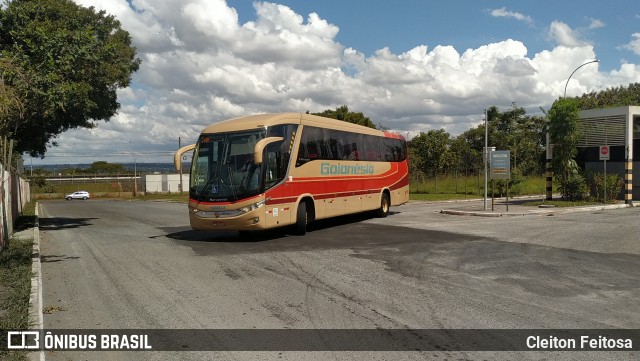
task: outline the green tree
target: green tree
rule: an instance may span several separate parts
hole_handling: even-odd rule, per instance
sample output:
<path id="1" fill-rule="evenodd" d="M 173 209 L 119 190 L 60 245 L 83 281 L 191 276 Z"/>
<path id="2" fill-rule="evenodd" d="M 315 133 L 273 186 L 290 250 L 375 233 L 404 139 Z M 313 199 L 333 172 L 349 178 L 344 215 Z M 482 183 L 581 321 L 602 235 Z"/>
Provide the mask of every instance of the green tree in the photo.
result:
<path id="1" fill-rule="evenodd" d="M 454 165 L 455 161 L 454 155 L 451 151 L 451 144 L 452 140 L 450 134 L 442 129 L 437 130 L 430 130 L 426 133 L 421 133 L 409 142 L 410 156 L 410 163 L 418 170 L 426 173 L 435 172 L 441 172 Z"/>
<path id="2" fill-rule="evenodd" d="M 97 161 L 92 163 L 90 167 L 85 171 L 89 173 L 106 174 L 110 174 L 125 173 L 126 171 L 125 167 L 121 164 L 115 163 L 109 163 L 105 161 Z"/>
<path id="3" fill-rule="evenodd" d="M 456 137 L 457 141 L 454 145 L 459 153 L 462 154 L 463 163 L 463 167 L 469 169 L 479 169 L 483 167 L 482 160 L 482 152 L 485 142 L 485 128 L 484 124 L 481 124 L 464 132 Z"/>
<path id="4" fill-rule="evenodd" d="M 553 158 L 552 165 L 554 174 L 559 184 L 559 189 L 564 200 L 576 200 L 581 196 L 584 185 L 584 178 L 579 174 L 577 166 L 574 159 L 577 153 L 577 144 L 579 140 L 579 132 L 578 128 L 579 110 L 578 106 L 579 102 L 575 99 L 566 98 L 562 98 L 555 101 L 548 113 L 550 141 L 553 145 Z"/>
<path id="5" fill-rule="evenodd" d="M 348 106 L 344 105 L 332 110 L 328 109 L 320 113 L 311 113 L 314 115 L 340 120 L 364 126 L 376 129 L 376 125 L 367 117 L 361 112 L 350 112 Z"/>
<path id="6" fill-rule="evenodd" d="M 80 6 L 69 0 L 11 0 L 0 9 L 0 47 L 1 51 L 0 72 L 0 134 L 16 140 L 16 151 L 43 157 L 48 145 L 56 145 L 54 138 L 66 130 L 80 127 L 93 128 L 99 120 L 108 121 L 120 107 L 116 93 L 117 89 L 129 86 L 132 73 L 138 70 L 140 63 L 128 32 L 122 29 L 116 19 L 102 11 L 96 12 L 93 7 L 87 8 Z"/>
<path id="7" fill-rule="evenodd" d="M 514 136 L 512 148 L 512 160 L 514 168 L 518 169 L 523 175 L 542 174 L 545 168 L 544 164 L 545 160 L 544 154 L 546 141 L 545 137 L 547 124 L 546 118 L 541 116 L 526 116 L 518 117 L 517 124 L 517 130 Z"/>
<path id="8" fill-rule="evenodd" d="M 578 98 L 579 104 L 579 110 L 620 106 L 636 106 L 640 105 L 640 83 L 631 83 L 626 87 L 622 86 L 618 87 L 609 88 L 605 90 L 597 92 L 592 92 L 585 94 Z"/>
<path id="9" fill-rule="evenodd" d="M 527 115 L 524 108 L 513 105 L 511 110 L 503 112 L 494 106 L 487 110 L 488 118 L 488 145 L 499 150 L 510 150 L 511 158 L 511 165 L 519 170 L 522 175 L 529 175 L 540 172 L 544 166 L 544 130 L 546 126 L 546 121 L 544 117 Z M 459 164 L 466 168 L 482 168 L 482 153 L 485 142 L 485 125 L 481 124 L 458 135 L 451 144 L 452 154 L 457 154 L 457 158 L 453 159 L 454 163 Z"/>

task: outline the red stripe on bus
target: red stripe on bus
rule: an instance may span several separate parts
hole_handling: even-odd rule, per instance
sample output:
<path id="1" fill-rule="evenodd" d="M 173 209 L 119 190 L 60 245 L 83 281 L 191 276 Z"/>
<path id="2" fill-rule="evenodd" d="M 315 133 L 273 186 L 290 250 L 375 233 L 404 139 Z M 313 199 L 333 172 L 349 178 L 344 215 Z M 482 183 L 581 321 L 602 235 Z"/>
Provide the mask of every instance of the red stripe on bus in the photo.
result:
<path id="1" fill-rule="evenodd" d="M 402 135 L 395 133 L 388 132 L 384 132 L 384 134 L 386 138 L 401 139 L 405 139 Z"/>
<path id="2" fill-rule="evenodd" d="M 262 196 L 262 194 L 247 198 L 233 202 L 226 201 L 222 202 L 217 202 L 199 201 L 192 198 L 189 198 L 189 202 L 198 203 L 196 204 L 205 205 L 231 205 L 242 202 L 245 202 L 254 198 L 258 198 Z"/>
<path id="3" fill-rule="evenodd" d="M 335 198 L 342 197 L 355 196 L 380 193 L 382 189 L 370 189 L 366 190 L 355 191 L 341 192 L 319 193 L 310 193 L 315 200 L 319 200 Z M 282 204 L 288 203 L 292 203 L 297 201 L 298 197 L 281 197 L 279 198 L 275 197 L 271 197 L 267 203 L 267 205 Z"/>

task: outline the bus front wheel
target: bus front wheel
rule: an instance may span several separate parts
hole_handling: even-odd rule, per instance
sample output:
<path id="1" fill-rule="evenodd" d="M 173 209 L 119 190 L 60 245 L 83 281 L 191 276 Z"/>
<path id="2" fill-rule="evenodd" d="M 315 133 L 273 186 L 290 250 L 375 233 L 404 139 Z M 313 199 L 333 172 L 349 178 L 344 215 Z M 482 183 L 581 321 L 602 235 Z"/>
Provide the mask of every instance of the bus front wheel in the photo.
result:
<path id="1" fill-rule="evenodd" d="M 377 216 L 382 218 L 386 217 L 389 213 L 390 205 L 390 201 L 389 196 L 387 193 L 383 193 L 381 198 L 381 202 L 380 207 L 377 211 L 376 214 Z"/>
<path id="2" fill-rule="evenodd" d="M 295 235 L 301 236 L 306 234 L 306 231 L 308 219 L 308 215 L 306 207 L 306 202 L 303 201 L 298 205 L 296 219 L 296 223 L 294 224 L 293 231 Z"/>

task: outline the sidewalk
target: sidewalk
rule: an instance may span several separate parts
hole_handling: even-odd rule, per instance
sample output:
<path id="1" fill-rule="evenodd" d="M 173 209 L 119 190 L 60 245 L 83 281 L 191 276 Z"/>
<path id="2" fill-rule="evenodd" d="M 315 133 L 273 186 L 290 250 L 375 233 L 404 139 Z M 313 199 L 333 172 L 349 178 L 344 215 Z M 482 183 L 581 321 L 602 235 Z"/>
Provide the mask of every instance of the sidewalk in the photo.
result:
<path id="1" fill-rule="evenodd" d="M 632 205 L 621 203 L 571 207 L 555 207 L 551 205 L 545 206 L 527 206 L 522 204 L 529 202 L 542 201 L 541 195 L 532 197 L 520 197 L 509 200 L 507 211 L 507 205 L 506 198 L 498 198 L 494 199 L 492 212 L 492 203 L 491 198 L 487 199 L 486 211 L 484 208 L 484 203 L 483 199 L 478 199 L 454 201 L 450 201 L 442 204 L 443 208 L 440 213 L 453 215 L 468 216 L 499 217 L 539 215 L 550 215 L 575 212 L 586 212 L 610 209 L 615 209 L 631 207 Z"/>

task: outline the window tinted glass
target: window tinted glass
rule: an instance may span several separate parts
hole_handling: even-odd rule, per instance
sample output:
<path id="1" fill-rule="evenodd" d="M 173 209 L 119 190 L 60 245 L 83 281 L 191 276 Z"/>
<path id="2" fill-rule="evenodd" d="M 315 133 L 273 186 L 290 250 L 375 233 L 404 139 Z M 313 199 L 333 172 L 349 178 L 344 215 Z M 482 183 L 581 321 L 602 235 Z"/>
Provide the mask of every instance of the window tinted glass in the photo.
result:
<path id="1" fill-rule="evenodd" d="M 315 160 L 348 160 L 359 161 L 363 160 L 370 161 L 402 161 L 406 159 L 406 142 L 401 139 L 395 139 L 335 130 L 326 129 L 308 126 L 304 126 L 302 132 L 298 155 L 296 162 L 296 166 L 300 166 L 308 162 Z"/>

